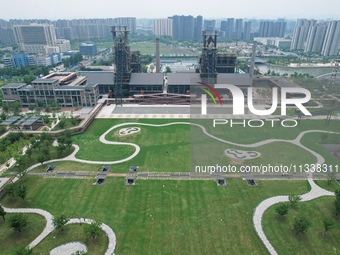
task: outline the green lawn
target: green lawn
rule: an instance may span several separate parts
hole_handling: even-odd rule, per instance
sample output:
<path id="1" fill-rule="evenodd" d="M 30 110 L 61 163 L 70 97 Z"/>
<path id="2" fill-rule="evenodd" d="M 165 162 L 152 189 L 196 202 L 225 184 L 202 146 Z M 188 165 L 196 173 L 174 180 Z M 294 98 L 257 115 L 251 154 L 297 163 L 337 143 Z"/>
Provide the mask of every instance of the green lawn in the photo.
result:
<path id="1" fill-rule="evenodd" d="M 329 183 L 328 184 L 328 180 L 315 180 L 316 184 L 325 189 L 330 191 L 334 192 L 338 189 L 340 189 L 340 185 L 334 180 L 333 180 Z"/>
<path id="2" fill-rule="evenodd" d="M 31 242 L 42 232 L 44 228 L 46 223 L 45 219 L 41 216 L 36 214 L 25 214 L 27 218 L 28 224 L 26 228 L 20 233 L 13 230 L 8 227 L 8 219 L 15 214 L 9 213 L 5 216 L 6 220 L 5 222 L 1 217 L 0 222 L 0 253 L 3 255 L 11 255 L 15 254 L 18 249 L 25 247 Z"/>
<path id="3" fill-rule="evenodd" d="M 48 165 L 55 165 L 57 166 L 53 172 L 93 172 L 95 173 L 101 170 L 102 165 L 98 165 L 86 164 L 78 162 L 70 161 L 62 161 L 60 162 L 56 162 L 42 165 L 30 171 L 33 172 L 46 172 Z"/>
<path id="4" fill-rule="evenodd" d="M 119 129 L 115 129 L 108 134 L 106 138 L 111 141 L 135 143 L 141 147 L 140 153 L 133 159 L 127 162 L 112 166 L 112 172 L 127 172 L 130 165 L 136 165 L 140 166 L 140 171 L 149 172 L 184 172 L 189 171 L 190 165 L 190 157 L 195 162 L 195 156 L 208 165 L 211 160 L 213 164 L 234 164 L 224 154 L 224 150 L 228 148 L 247 150 L 254 150 L 262 153 L 262 157 L 252 160 L 245 161 L 245 163 L 250 165 L 271 164 L 298 164 L 315 163 L 316 159 L 312 154 L 292 144 L 281 142 L 273 143 L 255 148 L 245 148 L 222 143 L 204 135 L 200 128 L 184 124 L 182 125 L 174 125 L 163 127 L 155 127 L 141 126 L 135 124 L 126 126 L 138 126 L 142 129 L 140 133 L 124 137 L 119 137 L 118 134 Z M 125 158 L 131 155 L 134 151 L 133 146 L 119 145 L 108 145 L 102 144 L 99 140 L 99 136 L 111 127 L 119 123 L 130 122 L 135 122 L 160 124 L 179 121 L 184 122 L 187 120 L 142 119 L 136 120 L 111 120 L 95 120 L 87 130 L 82 134 L 74 137 L 75 143 L 80 146 L 80 150 L 76 156 L 81 159 L 111 161 Z M 317 129 L 336 130 L 336 126 L 337 122 L 332 122 L 329 127 L 325 126 L 323 121 L 302 120 L 299 126 L 295 128 L 286 128 L 278 127 L 274 128 L 266 127 L 260 129 L 218 127 L 212 131 L 208 121 L 201 121 L 214 135 L 230 141 L 242 143 L 251 143 L 273 138 L 288 139 L 294 139 L 302 130 Z M 321 134 L 309 134 L 317 137 L 311 141 L 306 138 L 308 148 L 320 147 L 318 138 Z M 198 149 L 190 146 L 192 136 L 196 142 L 201 144 Z M 216 160 L 216 155 L 218 158 L 218 163 Z"/>
<path id="5" fill-rule="evenodd" d="M 324 217 L 334 217 L 334 202 L 335 198 L 320 198 L 309 202 L 299 204 L 297 209 L 291 209 L 285 219 L 278 219 L 275 210 L 276 205 L 269 209 L 265 214 L 263 223 L 265 232 L 270 241 L 279 254 L 304 254 L 308 255 L 313 254 L 319 255 L 320 254 L 340 254 L 340 244 L 339 240 L 340 232 L 340 221 L 336 220 L 335 228 L 330 231 L 325 238 L 323 235 L 323 225 L 322 221 Z M 310 228 L 305 235 L 296 235 L 292 230 L 293 219 L 297 216 L 305 216 L 311 223 Z"/>
<path id="6" fill-rule="evenodd" d="M 54 231 L 48 236 L 38 245 L 33 249 L 34 254 L 49 254 L 48 252 L 54 248 L 66 243 L 71 242 L 82 242 L 87 246 L 88 250 L 88 254 L 95 255 L 103 255 L 107 248 L 108 242 L 108 238 L 103 231 L 100 236 L 95 240 L 89 239 L 85 237 L 84 230 L 84 225 L 76 224 L 66 225 L 63 231 Z"/>
<path id="7" fill-rule="evenodd" d="M 226 188 L 217 187 L 216 183 L 212 181 L 147 181 L 137 180 L 136 186 L 126 187 L 123 178 L 109 178 L 103 186 L 92 186 L 93 180 L 63 179 L 50 179 L 28 176 L 25 181 L 28 188 L 27 200 L 30 207 L 45 209 L 55 215 L 63 213 L 70 217 L 81 217 L 90 218 L 107 224 L 113 229 L 117 236 L 117 245 L 115 254 L 242 254 L 267 254 L 266 250 L 256 234 L 252 224 L 253 209 L 264 199 L 273 196 L 294 193 L 301 194 L 308 191 L 308 183 L 304 181 L 259 181 L 257 187 L 249 187 L 242 179 L 230 179 Z M 21 202 L 10 201 L 7 197 L 2 202 L 7 206 L 21 207 Z"/>

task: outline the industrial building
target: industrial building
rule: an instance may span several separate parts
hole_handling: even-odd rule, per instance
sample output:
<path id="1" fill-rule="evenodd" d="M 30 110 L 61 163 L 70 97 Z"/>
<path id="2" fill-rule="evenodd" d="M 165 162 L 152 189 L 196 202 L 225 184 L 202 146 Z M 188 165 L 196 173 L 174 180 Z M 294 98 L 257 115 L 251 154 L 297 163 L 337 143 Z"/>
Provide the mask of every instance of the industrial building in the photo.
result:
<path id="1" fill-rule="evenodd" d="M 199 63 L 194 72 L 170 73 L 166 75 L 160 72 L 160 63 L 159 40 L 156 40 L 156 73 L 141 73 L 139 51 L 131 51 L 128 41 L 128 28 L 112 26 L 115 71 L 86 71 L 77 73 L 54 73 L 35 80 L 30 85 L 22 84 L 9 84 L 2 87 L 5 102 L 20 101 L 21 106 L 35 105 L 39 102 L 45 104 L 58 104 L 62 107 L 71 107 L 94 106 L 100 97 L 106 97 L 107 102 L 119 105 L 127 102 L 150 103 L 161 103 L 186 104 L 190 103 L 190 96 L 202 93 L 199 89 L 202 83 L 207 83 L 213 86 L 217 84 L 234 84 L 243 90 L 252 85 L 252 75 L 235 73 L 236 61 L 236 55 L 217 51 L 217 31 L 203 31 L 203 45 Z"/>

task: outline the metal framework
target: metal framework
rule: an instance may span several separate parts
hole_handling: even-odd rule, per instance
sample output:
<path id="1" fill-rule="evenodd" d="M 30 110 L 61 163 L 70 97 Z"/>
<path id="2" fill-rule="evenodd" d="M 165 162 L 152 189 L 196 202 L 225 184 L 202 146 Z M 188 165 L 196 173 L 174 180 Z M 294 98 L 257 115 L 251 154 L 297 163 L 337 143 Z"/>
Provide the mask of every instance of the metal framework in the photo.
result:
<path id="1" fill-rule="evenodd" d="M 126 26 L 113 26 L 111 31 L 113 36 L 114 46 L 114 61 L 116 69 L 115 77 L 114 90 L 114 94 L 116 105 L 122 105 L 123 99 L 124 94 L 128 93 L 128 87 L 130 79 L 131 70 L 130 65 L 130 47 L 128 43 L 128 35 L 129 31 L 128 31 Z"/>
<path id="2" fill-rule="evenodd" d="M 215 84 L 216 82 L 217 73 L 216 69 L 217 61 L 217 31 L 212 31 L 208 32 L 203 30 L 202 34 L 203 38 L 203 43 L 202 54 L 200 60 L 200 70 L 202 81 L 206 83 Z"/>
<path id="3" fill-rule="evenodd" d="M 332 62 L 334 62 L 334 65 L 332 73 L 330 77 L 330 83 L 331 87 L 335 86 L 337 73 L 338 72 L 340 59 L 336 59 Z"/>

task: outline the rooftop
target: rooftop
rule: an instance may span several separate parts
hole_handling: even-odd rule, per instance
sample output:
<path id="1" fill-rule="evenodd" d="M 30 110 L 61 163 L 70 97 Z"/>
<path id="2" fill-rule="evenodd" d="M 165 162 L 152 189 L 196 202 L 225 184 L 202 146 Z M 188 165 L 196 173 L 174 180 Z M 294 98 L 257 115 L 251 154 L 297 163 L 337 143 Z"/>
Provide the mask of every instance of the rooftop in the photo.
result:
<path id="1" fill-rule="evenodd" d="M 228 73 L 221 73 L 217 74 L 217 84 L 230 84 L 238 86 L 252 86 L 252 80 L 249 75 L 249 74 Z"/>
<path id="2" fill-rule="evenodd" d="M 109 85 L 113 85 L 114 83 L 114 73 L 111 71 L 85 71 L 87 72 L 82 72 L 80 73 L 87 76 L 87 81 L 86 85 L 104 84 Z"/>
<path id="3" fill-rule="evenodd" d="M 26 85 L 25 83 L 12 83 L 14 84 L 8 84 L 1 87 L 3 88 L 20 88 Z"/>
<path id="4" fill-rule="evenodd" d="M 167 75 L 168 81 L 168 85 L 197 85 L 200 81 L 201 83 L 201 78 L 199 73 L 170 73 Z"/>
<path id="5" fill-rule="evenodd" d="M 130 85 L 163 85 L 163 81 L 164 77 L 162 73 L 133 73 L 131 74 Z"/>
<path id="6" fill-rule="evenodd" d="M 60 79 L 54 78 L 48 78 L 46 79 L 41 78 L 37 79 L 33 81 L 32 80 L 32 84 L 43 83 L 53 83 L 59 80 Z"/>

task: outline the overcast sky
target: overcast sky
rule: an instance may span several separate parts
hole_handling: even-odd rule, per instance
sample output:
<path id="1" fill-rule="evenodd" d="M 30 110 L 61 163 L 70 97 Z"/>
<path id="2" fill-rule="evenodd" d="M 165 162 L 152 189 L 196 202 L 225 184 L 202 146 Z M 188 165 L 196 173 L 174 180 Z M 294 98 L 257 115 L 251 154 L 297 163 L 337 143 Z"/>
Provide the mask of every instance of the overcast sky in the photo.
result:
<path id="1" fill-rule="evenodd" d="M 54 20 L 58 19 L 89 18 L 103 18 L 126 17 L 149 18 L 163 18 L 177 14 L 180 15 L 201 15 L 205 18 L 226 18 L 230 17 L 241 18 L 261 18 L 265 19 L 286 18 L 294 19 L 299 18 L 332 19 L 340 19 L 340 0 L 233 0 L 235 1 L 225 0 L 155 0 L 144 1 L 136 0 L 31 0 L 1 0 L 0 6 L 1 12 L 0 18 L 5 19 L 17 19 L 44 18 Z"/>

